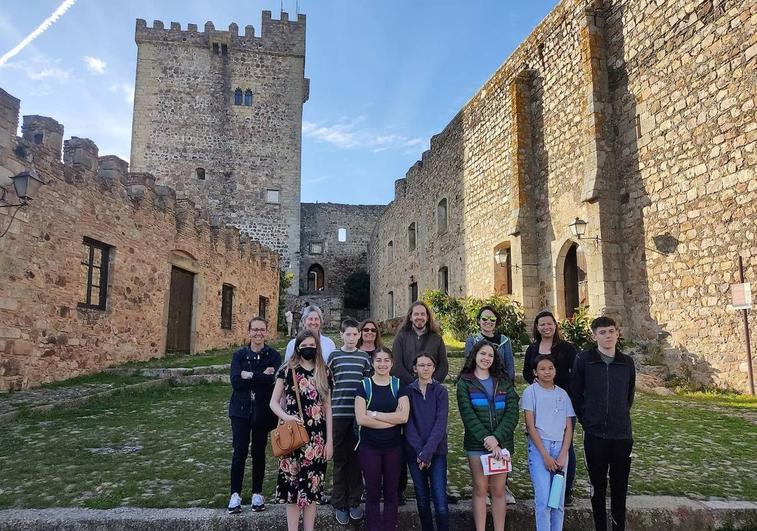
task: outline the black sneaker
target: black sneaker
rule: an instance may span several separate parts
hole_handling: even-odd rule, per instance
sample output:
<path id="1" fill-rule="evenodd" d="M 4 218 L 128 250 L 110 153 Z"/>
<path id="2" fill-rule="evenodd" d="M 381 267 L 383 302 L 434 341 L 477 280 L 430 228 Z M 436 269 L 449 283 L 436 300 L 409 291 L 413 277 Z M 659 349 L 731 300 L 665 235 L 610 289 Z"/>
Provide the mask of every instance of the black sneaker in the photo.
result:
<path id="1" fill-rule="evenodd" d="M 447 493 L 447 498 L 448 504 L 457 504 L 459 501 L 459 497 L 450 493 Z"/>

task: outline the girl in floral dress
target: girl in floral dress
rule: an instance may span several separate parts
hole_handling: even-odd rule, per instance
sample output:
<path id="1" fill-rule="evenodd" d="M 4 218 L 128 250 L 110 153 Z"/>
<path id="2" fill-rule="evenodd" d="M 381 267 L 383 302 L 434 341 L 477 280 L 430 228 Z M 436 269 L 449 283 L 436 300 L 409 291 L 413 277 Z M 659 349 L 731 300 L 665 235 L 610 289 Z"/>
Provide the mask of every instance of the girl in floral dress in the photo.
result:
<path id="1" fill-rule="evenodd" d="M 332 429 L 332 416 L 330 404 L 330 376 L 323 360 L 319 341 L 310 331 L 303 331 L 296 337 L 293 356 L 277 372 L 276 382 L 270 402 L 271 410 L 283 421 L 293 420 L 304 425 L 309 436 L 309 442 L 291 454 L 279 458 L 279 471 L 275 498 L 287 506 L 287 522 L 289 531 L 298 531 L 300 515 L 302 511 L 304 531 L 313 531 L 316 514 L 316 503 L 325 503 L 323 489 L 327 460 L 331 459 L 333 452 Z M 304 418 L 300 418 L 293 382 L 293 377 L 299 391 Z"/>

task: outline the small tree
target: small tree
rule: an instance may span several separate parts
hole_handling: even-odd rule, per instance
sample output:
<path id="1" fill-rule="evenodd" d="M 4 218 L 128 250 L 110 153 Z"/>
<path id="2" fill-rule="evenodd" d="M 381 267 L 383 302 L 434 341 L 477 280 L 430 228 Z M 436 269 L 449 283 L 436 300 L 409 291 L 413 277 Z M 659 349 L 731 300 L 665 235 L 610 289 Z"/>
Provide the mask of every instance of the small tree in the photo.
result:
<path id="1" fill-rule="evenodd" d="M 279 290 L 279 298 L 277 316 L 277 326 L 279 331 L 286 332 L 287 330 L 287 325 L 285 316 L 286 306 L 286 294 L 294 279 L 294 274 L 280 269 Z"/>
<path id="2" fill-rule="evenodd" d="M 351 274 L 346 278 L 344 289 L 344 307 L 351 309 L 366 309 L 370 307 L 370 276 L 364 271 L 359 271 Z"/>

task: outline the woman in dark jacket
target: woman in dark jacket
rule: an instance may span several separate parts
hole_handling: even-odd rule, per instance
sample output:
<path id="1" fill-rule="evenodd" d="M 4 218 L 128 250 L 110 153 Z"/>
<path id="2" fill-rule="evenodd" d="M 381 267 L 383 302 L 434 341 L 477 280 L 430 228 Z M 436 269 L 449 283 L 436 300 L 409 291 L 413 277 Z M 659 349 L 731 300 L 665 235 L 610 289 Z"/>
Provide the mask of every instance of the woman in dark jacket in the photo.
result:
<path id="1" fill-rule="evenodd" d="M 229 413 L 233 437 L 233 453 L 230 477 L 231 498 L 228 507 L 229 513 L 237 513 L 241 511 L 241 495 L 245 465 L 252 440 L 252 511 L 265 511 L 265 501 L 262 495 L 262 490 L 265 468 L 265 454 L 268 433 L 275 427 L 276 418 L 270 409 L 269 403 L 274 385 L 274 372 L 281 364 L 281 356 L 276 350 L 266 345 L 267 322 L 261 317 L 254 317 L 248 324 L 250 345 L 242 348 L 233 353 L 230 371 L 230 378 L 233 391 L 229 404 Z"/>
<path id="2" fill-rule="evenodd" d="M 571 395 L 571 373 L 577 353 L 576 347 L 561 338 L 557 322 L 552 313 L 548 311 L 542 311 L 536 315 L 533 327 L 533 336 L 534 340 L 529 346 L 525 355 L 523 370 L 523 377 L 529 384 L 533 383 L 535 378 L 534 373 L 536 359 L 542 354 L 551 355 L 555 363 L 556 372 L 554 380 L 555 385 L 561 388 Z M 572 441 L 568 456 L 568 467 L 566 481 L 565 506 L 570 506 L 573 502 L 572 489 L 576 472 L 576 457 Z M 572 425 L 575 427 L 575 417 Z"/>

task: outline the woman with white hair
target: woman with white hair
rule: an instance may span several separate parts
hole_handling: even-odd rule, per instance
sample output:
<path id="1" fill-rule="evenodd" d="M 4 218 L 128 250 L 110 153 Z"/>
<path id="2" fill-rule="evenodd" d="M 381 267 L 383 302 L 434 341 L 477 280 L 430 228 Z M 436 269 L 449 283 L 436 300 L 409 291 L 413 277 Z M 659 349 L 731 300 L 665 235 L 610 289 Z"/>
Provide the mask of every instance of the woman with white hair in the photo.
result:
<path id="1" fill-rule="evenodd" d="M 320 308 L 315 305 L 310 305 L 303 309 L 300 326 L 302 331 L 306 330 L 309 331 L 319 339 L 322 355 L 327 365 L 331 353 L 337 350 L 333 341 L 329 338 L 321 334 L 321 329 L 323 322 L 323 314 Z M 291 339 L 287 346 L 285 356 L 285 361 L 290 359 L 294 350 L 295 343 L 295 339 Z"/>

